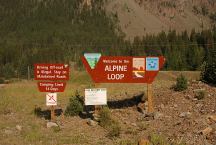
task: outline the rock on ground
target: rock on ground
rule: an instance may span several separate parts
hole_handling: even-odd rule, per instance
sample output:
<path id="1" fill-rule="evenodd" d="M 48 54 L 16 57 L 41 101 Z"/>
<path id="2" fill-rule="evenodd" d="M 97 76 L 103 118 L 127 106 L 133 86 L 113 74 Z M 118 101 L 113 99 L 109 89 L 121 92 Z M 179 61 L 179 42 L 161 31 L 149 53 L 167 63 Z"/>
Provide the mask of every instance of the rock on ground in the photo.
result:
<path id="1" fill-rule="evenodd" d="M 53 122 L 47 122 L 47 128 L 56 127 L 58 127 L 58 124 Z"/>

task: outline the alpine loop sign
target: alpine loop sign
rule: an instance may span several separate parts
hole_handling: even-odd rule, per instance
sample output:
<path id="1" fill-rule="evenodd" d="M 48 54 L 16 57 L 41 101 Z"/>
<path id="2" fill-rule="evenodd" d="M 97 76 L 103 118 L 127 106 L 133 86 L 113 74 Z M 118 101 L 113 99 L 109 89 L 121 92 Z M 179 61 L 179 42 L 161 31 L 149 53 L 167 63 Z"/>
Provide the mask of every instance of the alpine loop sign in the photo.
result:
<path id="1" fill-rule="evenodd" d="M 95 83 L 152 83 L 159 71 L 163 66 L 166 59 L 162 56 L 156 57 L 139 57 L 111 56 L 102 56 L 98 53 L 94 54 L 90 53 L 86 53 L 82 59 L 82 60 L 88 72 Z"/>

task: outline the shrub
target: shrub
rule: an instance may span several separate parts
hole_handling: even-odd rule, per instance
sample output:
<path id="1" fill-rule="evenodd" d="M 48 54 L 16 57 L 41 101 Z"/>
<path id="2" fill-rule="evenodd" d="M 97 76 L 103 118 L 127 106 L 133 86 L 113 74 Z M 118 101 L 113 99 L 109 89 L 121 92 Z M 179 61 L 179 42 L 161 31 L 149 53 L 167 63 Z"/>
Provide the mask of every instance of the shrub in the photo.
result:
<path id="1" fill-rule="evenodd" d="M 126 131 L 125 130 L 125 134 L 128 134 L 136 136 L 138 134 L 138 130 L 136 128 L 132 127 L 128 127 Z M 140 129 L 140 131 L 141 131 L 141 130 Z"/>
<path id="2" fill-rule="evenodd" d="M 42 110 L 42 108 L 37 106 L 37 104 L 34 109 L 34 112 L 33 112 L 35 116 L 42 118 L 46 118 L 44 119 L 49 120 L 51 119 L 51 111 L 49 110 Z"/>
<path id="3" fill-rule="evenodd" d="M 39 107 L 35 106 L 34 111 L 34 115 L 39 116 L 37 117 L 41 117 L 41 115 L 42 109 Z"/>
<path id="4" fill-rule="evenodd" d="M 0 84 L 4 84 L 4 82 L 5 82 L 3 78 L 0 78 Z"/>
<path id="5" fill-rule="evenodd" d="M 132 139 L 127 139 L 125 140 L 120 140 L 118 143 L 118 145 L 134 145 L 135 144 L 134 141 L 130 140 Z"/>
<path id="6" fill-rule="evenodd" d="M 204 16 L 208 15 L 209 11 L 207 7 L 203 5 L 201 8 L 202 13 Z"/>
<path id="7" fill-rule="evenodd" d="M 52 128 L 53 132 L 57 133 L 61 131 L 61 130 L 60 126 L 55 126 L 53 127 Z"/>
<path id="8" fill-rule="evenodd" d="M 206 94 L 205 90 L 201 89 L 199 91 L 198 89 L 195 93 L 195 98 L 197 98 L 199 100 L 204 99 Z"/>
<path id="9" fill-rule="evenodd" d="M 137 124 L 139 128 L 140 131 L 147 130 L 148 126 L 145 122 L 141 122 Z"/>
<path id="10" fill-rule="evenodd" d="M 205 80 L 205 75 L 206 71 L 207 63 L 205 60 L 200 67 L 201 72 L 200 75 L 200 80 L 204 82 Z"/>
<path id="11" fill-rule="evenodd" d="M 210 18 L 213 22 L 216 22 L 216 11 L 215 13 L 211 13 Z"/>
<path id="12" fill-rule="evenodd" d="M 69 103 L 67 107 L 66 106 L 65 115 L 68 116 L 75 116 L 80 114 L 83 110 L 83 105 L 81 99 L 80 101 L 80 96 L 78 92 L 76 92 L 75 96 L 73 96 L 69 99 Z"/>
<path id="13" fill-rule="evenodd" d="M 166 139 L 165 138 L 165 137 L 157 135 L 158 134 L 153 134 L 150 136 L 150 140 L 153 145 L 168 145 L 168 143 Z"/>
<path id="14" fill-rule="evenodd" d="M 187 89 L 188 85 L 187 82 L 188 84 L 187 78 L 181 74 L 181 75 L 177 77 L 176 82 L 176 84 L 174 88 L 175 91 L 182 91 Z"/>
<path id="15" fill-rule="evenodd" d="M 186 142 L 185 144 L 182 140 L 177 142 L 175 141 L 177 140 L 168 141 L 165 136 L 156 134 L 151 134 L 149 137 L 151 143 L 149 144 L 154 145 L 186 145 Z"/>
<path id="16" fill-rule="evenodd" d="M 15 76 L 14 68 L 12 64 L 7 63 L 3 68 L 2 70 L 3 76 L 7 79 L 9 79 Z"/>
<path id="17" fill-rule="evenodd" d="M 200 12 L 198 8 L 196 7 L 198 6 L 193 6 L 193 11 L 197 14 L 201 13 Z"/>
<path id="18" fill-rule="evenodd" d="M 110 111 L 108 107 L 103 107 L 101 110 L 99 115 L 100 115 L 99 125 L 103 127 L 109 131 L 108 136 L 109 137 L 118 137 L 120 134 L 121 129 L 119 123 L 116 121 L 112 119 Z"/>
<path id="19" fill-rule="evenodd" d="M 108 107 L 103 107 L 100 112 L 99 114 L 100 118 L 99 122 L 100 126 L 104 127 L 105 128 L 111 125 L 112 123 L 112 121 L 110 111 Z"/>
<path id="20" fill-rule="evenodd" d="M 121 129 L 119 124 L 118 123 L 118 122 L 113 121 L 112 124 L 109 129 L 108 137 L 112 138 L 113 137 L 119 137 L 120 135 L 120 133 Z"/>
<path id="21" fill-rule="evenodd" d="M 213 48 L 208 51 L 210 51 L 208 57 L 207 56 L 207 61 L 203 64 L 203 68 L 201 73 L 201 77 L 202 81 L 209 84 L 214 85 L 216 86 L 216 58 L 215 60 L 216 54 L 216 47 L 213 47 Z"/>

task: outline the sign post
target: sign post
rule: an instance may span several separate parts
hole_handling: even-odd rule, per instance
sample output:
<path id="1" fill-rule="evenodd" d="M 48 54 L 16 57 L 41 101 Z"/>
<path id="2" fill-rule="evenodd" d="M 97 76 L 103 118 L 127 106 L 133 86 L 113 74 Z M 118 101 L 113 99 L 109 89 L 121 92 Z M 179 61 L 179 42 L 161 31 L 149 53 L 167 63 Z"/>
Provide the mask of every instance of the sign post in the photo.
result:
<path id="1" fill-rule="evenodd" d="M 51 110 L 50 108 L 51 112 L 51 120 L 54 121 L 55 119 L 55 106 L 57 106 L 57 93 L 48 93 L 46 96 L 46 105 L 49 106 L 50 106 Z"/>
<path id="2" fill-rule="evenodd" d="M 95 116 L 98 116 L 100 111 L 102 107 L 101 105 L 95 105 L 94 107 L 95 111 L 94 112 Z M 100 85 L 96 83 L 94 85 L 95 89 L 96 88 Z"/>
<path id="3" fill-rule="evenodd" d="M 51 106 L 51 121 L 55 121 L 55 107 L 53 106 Z"/>
<path id="4" fill-rule="evenodd" d="M 152 84 L 147 84 L 147 90 L 148 104 L 148 111 L 149 113 L 153 113 L 154 112 L 154 108 L 153 105 L 154 107 L 153 103 L 153 99 L 152 88 Z"/>
<path id="5" fill-rule="evenodd" d="M 147 83 L 147 92 L 149 104 L 148 112 L 153 112 L 154 110 L 153 104 L 152 87 L 152 83 L 157 75 L 159 71 L 163 66 L 165 62 L 165 58 L 162 56 L 147 56 L 149 57 L 141 56 L 135 57 L 127 56 L 129 57 L 121 56 L 101 56 L 100 54 L 96 53 L 86 53 L 83 58 L 82 56 L 83 65 L 84 63 L 86 69 L 95 83 Z"/>
<path id="6" fill-rule="evenodd" d="M 64 81 L 69 80 L 69 65 L 67 64 L 35 64 L 34 67 L 34 78 L 35 80 L 39 80 L 41 81 L 37 83 L 39 91 L 42 92 L 53 92 L 51 93 L 47 93 L 46 96 L 46 106 L 50 107 L 51 115 L 51 121 L 55 121 L 55 106 L 57 106 L 57 92 L 64 92 L 66 85 L 66 83 L 64 82 L 58 82 L 60 81 Z"/>

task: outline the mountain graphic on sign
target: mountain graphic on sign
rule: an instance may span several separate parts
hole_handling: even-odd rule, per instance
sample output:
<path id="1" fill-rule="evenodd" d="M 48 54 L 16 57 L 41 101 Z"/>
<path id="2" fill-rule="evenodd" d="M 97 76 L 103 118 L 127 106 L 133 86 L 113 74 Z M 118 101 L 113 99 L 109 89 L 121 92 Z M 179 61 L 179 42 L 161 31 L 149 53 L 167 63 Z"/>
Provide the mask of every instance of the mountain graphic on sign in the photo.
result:
<path id="1" fill-rule="evenodd" d="M 94 69 L 99 60 L 101 56 L 101 54 L 99 53 L 85 53 L 84 56 L 86 59 L 91 69 Z"/>
<path id="2" fill-rule="evenodd" d="M 133 78 L 144 78 L 145 72 L 145 58 L 133 58 Z"/>

